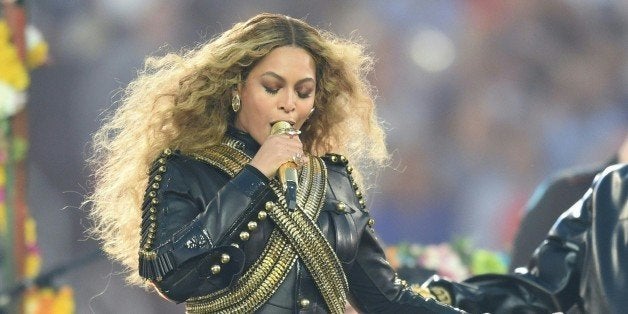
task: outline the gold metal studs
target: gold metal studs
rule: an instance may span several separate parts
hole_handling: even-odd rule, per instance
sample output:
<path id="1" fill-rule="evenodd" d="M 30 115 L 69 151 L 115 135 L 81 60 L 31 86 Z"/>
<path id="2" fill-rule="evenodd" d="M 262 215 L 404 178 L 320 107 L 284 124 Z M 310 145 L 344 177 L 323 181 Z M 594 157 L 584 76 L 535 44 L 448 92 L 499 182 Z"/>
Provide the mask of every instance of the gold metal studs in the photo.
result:
<path id="1" fill-rule="evenodd" d="M 257 216 L 260 221 L 264 220 L 266 219 L 268 214 L 267 213 L 267 212 L 262 210 L 260 211 L 259 211 Z"/>
<path id="2" fill-rule="evenodd" d="M 221 270 L 221 266 L 216 264 L 217 265 L 212 265 L 210 269 L 212 274 L 214 275 L 219 274 Z"/>
<path id="3" fill-rule="evenodd" d="M 242 231 L 239 236 L 242 241 L 246 241 L 248 240 L 250 236 L 249 232 L 245 231 Z"/>
<path id="4" fill-rule="evenodd" d="M 230 256 L 228 254 L 224 253 L 222 255 L 221 253 L 220 262 L 223 264 L 225 264 L 229 262 L 230 260 Z"/>
<path id="5" fill-rule="evenodd" d="M 347 207 L 345 203 L 341 202 L 338 202 L 336 205 L 337 210 L 341 212 L 345 212 L 346 208 Z"/>
<path id="6" fill-rule="evenodd" d="M 307 309 L 309 307 L 310 303 L 311 302 L 307 299 L 303 298 L 304 299 L 299 300 L 299 305 L 301 309 Z"/>
<path id="7" fill-rule="evenodd" d="M 247 228 L 251 231 L 252 231 L 256 230 L 258 226 L 257 223 L 258 222 L 253 221 L 249 221 L 247 225 Z"/>

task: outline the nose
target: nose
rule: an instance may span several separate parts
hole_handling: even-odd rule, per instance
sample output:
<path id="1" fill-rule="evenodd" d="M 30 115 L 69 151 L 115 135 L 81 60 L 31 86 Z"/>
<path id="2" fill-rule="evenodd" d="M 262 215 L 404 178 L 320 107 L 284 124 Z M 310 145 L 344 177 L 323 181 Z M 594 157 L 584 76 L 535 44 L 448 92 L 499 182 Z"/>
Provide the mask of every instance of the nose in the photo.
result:
<path id="1" fill-rule="evenodd" d="M 294 111 L 296 109 L 295 98 L 295 97 L 292 92 L 288 92 L 285 98 L 281 101 L 279 105 L 279 109 L 287 113 Z"/>

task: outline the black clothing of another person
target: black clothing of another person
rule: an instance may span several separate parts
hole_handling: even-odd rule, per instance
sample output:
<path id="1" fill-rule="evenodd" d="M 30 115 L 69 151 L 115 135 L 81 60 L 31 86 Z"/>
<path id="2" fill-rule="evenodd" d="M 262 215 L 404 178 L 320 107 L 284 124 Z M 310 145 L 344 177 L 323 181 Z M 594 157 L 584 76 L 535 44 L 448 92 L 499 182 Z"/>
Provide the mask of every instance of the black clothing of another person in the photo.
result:
<path id="1" fill-rule="evenodd" d="M 596 176 L 593 184 L 583 197 L 560 216 L 542 243 L 536 250 L 525 272 L 516 273 L 512 275 L 482 275 L 470 278 L 459 283 L 437 278 L 428 282 L 429 289 L 441 300 L 472 313 L 554 313 L 560 311 L 570 313 L 625 313 L 628 308 L 628 217 L 628 164 L 618 164 L 609 167 Z"/>
<path id="2" fill-rule="evenodd" d="M 570 169 L 553 176 L 539 185 L 524 208 L 524 214 L 512 247 L 510 266 L 511 273 L 517 267 L 526 266 L 535 250 L 545 238 L 549 230 L 561 214 L 579 200 L 590 187 L 595 176 L 609 166 L 617 162 L 617 156 L 605 163 Z"/>

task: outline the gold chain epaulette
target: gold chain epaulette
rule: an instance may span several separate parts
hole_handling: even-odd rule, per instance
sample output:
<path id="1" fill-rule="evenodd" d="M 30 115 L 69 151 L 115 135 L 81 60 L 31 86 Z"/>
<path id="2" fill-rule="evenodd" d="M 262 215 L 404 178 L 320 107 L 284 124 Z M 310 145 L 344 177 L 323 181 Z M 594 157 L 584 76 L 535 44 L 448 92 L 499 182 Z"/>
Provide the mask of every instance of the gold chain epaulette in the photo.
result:
<path id="1" fill-rule="evenodd" d="M 155 161 L 148 172 L 149 180 L 146 190 L 142 207 L 142 214 L 141 233 L 139 255 L 139 273 L 141 277 L 153 280 L 161 281 L 163 276 L 173 268 L 172 258 L 167 254 L 158 255 L 153 246 L 156 237 L 158 209 L 160 204 L 157 195 L 163 176 L 166 171 L 166 161 L 172 154 L 172 149 L 165 149 Z"/>

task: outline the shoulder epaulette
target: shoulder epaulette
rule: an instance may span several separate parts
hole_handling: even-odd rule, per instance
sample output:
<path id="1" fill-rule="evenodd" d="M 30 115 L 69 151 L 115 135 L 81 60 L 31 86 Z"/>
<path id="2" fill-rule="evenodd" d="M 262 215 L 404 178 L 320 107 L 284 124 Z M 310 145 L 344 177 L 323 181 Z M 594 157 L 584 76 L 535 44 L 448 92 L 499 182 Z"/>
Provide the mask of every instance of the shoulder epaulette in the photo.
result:
<path id="1" fill-rule="evenodd" d="M 139 255 L 139 272 L 141 277 L 154 280 L 160 281 L 164 275 L 174 268 L 174 257 L 170 254 L 157 254 L 153 246 L 157 228 L 157 210 L 159 206 L 159 201 L 157 194 L 161 186 L 164 174 L 167 170 L 166 165 L 166 161 L 173 153 L 171 149 L 165 149 L 153 163 L 149 172 L 149 178 L 142 207 L 141 237 Z"/>
<path id="2" fill-rule="evenodd" d="M 329 160 L 332 164 L 336 164 L 340 165 L 345 166 L 348 177 L 355 192 L 356 197 L 358 198 L 358 202 L 362 210 L 366 210 L 366 203 L 364 199 L 364 195 L 354 178 L 352 174 L 354 170 L 352 166 L 350 165 L 348 159 L 344 156 L 339 154 L 329 153 L 323 157 Z"/>

